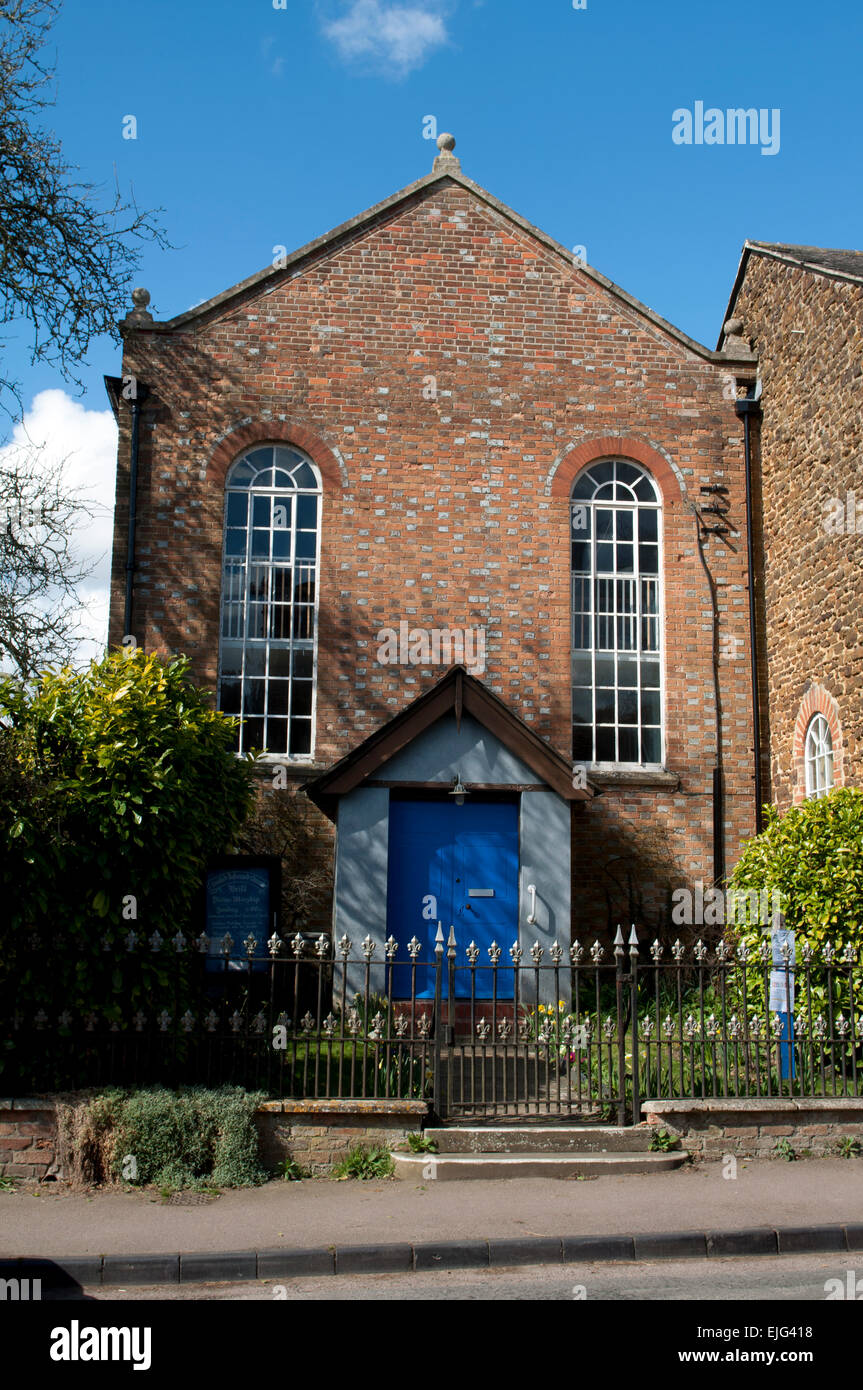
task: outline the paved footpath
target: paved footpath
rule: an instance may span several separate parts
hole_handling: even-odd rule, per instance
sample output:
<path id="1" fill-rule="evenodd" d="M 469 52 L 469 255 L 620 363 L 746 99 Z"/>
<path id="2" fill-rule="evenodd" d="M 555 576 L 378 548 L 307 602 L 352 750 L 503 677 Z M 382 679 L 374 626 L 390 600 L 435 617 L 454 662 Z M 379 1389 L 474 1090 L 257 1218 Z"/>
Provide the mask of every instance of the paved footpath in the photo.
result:
<path id="1" fill-rule="evenodd" d="M 167 1204 L 154 1192 L 108 1192 L 74 1194 L 45 1185 L 37 1192 L 0 1192 L 0 1257 L 43 1257 L 307 1250 L 349 1246 L 572 1238 L 805 1227 L 863 1225 L 863 1159 L 812 1159 L 787 1163 L 779 1160 L 739 1161 L 736 1179 L 724 1177 L 723 1163 L 702 1164 L 669 1173 L 580 1180 L 526 1179 L 415 1184 L 396 1180 L 271 1182 L 259 1189 L 227 1191 L 215 1200 L 193 1205 Z"/>

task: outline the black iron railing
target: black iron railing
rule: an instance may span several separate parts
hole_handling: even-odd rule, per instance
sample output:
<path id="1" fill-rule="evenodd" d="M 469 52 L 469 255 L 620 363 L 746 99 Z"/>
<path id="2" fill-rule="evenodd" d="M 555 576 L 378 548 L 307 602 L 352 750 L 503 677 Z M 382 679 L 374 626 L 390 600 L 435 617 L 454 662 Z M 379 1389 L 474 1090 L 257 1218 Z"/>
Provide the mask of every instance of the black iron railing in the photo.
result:
<path id="1" fill-rule="evenodd" d="M 304 937 L 259 939 L 236 941 L 128 932 L 120 950 L 109 941 L 98 963 L 110 987 L 101 1008 L 81 1010 L 48 984 L 36 1011 L 13 1009 L 6 1022 L 0 1060 L 0 1094 L 143 1085 L 240 1084 L 282 1098 L 426 1099 L 440 1118 L 576 1117 L 638 1123 L 643 1099 L 742 1097 L 859 1097 L 863 1048 L 858 1002 L 861 972 L 854 948 L 816 952 L 804 941 L 777 954 L 769 938 L 754 951 L 741 944 L 645 945 L 619 931 L 614 946 L 478 947 L 472 942 L 460 953 L 452 927 L 447 939 L 440 928 L 431 951 L 414 938 L 406 945 Z M 44 959 L 27 964 L 32 978 L 48 977 Z"/>

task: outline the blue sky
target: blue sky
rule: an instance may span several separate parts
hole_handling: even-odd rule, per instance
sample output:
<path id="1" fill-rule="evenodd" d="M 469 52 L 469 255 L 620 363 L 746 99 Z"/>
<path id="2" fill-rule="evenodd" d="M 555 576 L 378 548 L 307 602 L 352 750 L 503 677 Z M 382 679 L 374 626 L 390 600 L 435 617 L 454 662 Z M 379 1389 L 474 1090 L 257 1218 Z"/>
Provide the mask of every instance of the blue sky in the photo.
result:
<path id="1" fill-rule="evenodd" d="M 435 149 L 422 135 L 425 114 L 456 134 L 464 172 L 565 244 L 587 246 L 589 262 L 692 335 L 714 346 L 744 237 L 847 247 L 863 246 L 860 166 L 862 7 L 847 0 L 767 0 L 693 4 L 691 0 L 587 0 L 587 9 L 574 11 L 570 0 L 451 0 L 439 5 L 407 0 L 284 0 L 284 10 L 267 0 L 145 0 L 131 7 L 102 0 L 68 0 L 57 28 L 58 90 L 55 124 L 68 156 L 94 181 L 133 183 L 139 203 L 164 207 L 163 221 L 177 251 L 146 253 L 139 278 L 151 289 L 157 317 L 176 314 L 270 262 L 273 244 L 297 247 L 428 171 Z M 758 146 L 678 146 L 671 141 L 672 111 L 698 101 L 717 107 L 780 108 L 781 148 L 775 156 L 762 155 Z M 119 367 L 119 354 L 108 340 L 94 346 L 86 385 L 98 398 L 101 374 Z M 26 394 L 60 383 L 51 370 L 30 370 L 22 353 L 14 354 Z M 122 139 L 122 117 L 137 116 L 137 140 Z"/>
<path id="2" fill-rule="evenodd" d="M 567 246 L 584 245 L 591 264 L 688 333 L 714 347 L 744 238 L 863 247 L 860 163 L 862 6 L 849 0 L 726 0 L 715 4 L 685 0 L 588 0 L 583 10 L 563 0 L 225 0 L 142 0 L 134 6 L 99 0 L 68 0 L 55 30 L 58 99 L 52 120 L 68 158 L 95 182 L 132 184 L 140 205 L 163 208 L 162 220 L 176 251 L 147 250 L 136 281 L 149 287 L 156 318 L 177 314 L 270 263 L 275 245 L 299 246 L 428 172 L 435 150 L 423 136 L 424 116 L 456 134 L 464 172 Z M 699 102 L 710 108 L 753 107 L 781 112 L 779 152 L 765 156 L 758 145 L 677 145 L 672 140 L 672 112 Z M 102 374 L 119 372 L 120 350 L 105 339 L 94 344 L 84 374 L 83 412 L 105 411 Z M 30 368 L 23 340 L 9 354 L 31 410 L 36 393 L 67 386 L 49 367 Z M 123 118 L 136 117 L 137 139 L 123 139 Z"/>

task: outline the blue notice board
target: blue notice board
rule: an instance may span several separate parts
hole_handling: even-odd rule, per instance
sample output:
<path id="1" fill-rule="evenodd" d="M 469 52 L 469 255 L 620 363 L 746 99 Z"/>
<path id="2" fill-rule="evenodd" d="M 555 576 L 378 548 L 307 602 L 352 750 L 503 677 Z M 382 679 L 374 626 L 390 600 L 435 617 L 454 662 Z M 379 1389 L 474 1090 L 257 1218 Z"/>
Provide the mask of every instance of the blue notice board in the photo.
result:
<path id="1" fill-rule="evenodd" d="M 225 969 L 221 942 L 228 934 L 233 943 L 228 962 L 228 970 L 248 970 L 249 963 L 244 942 L 250 934 L 256 938 L 255 957 L 266 957 L 267 941 L 274 929 L 274 913 L 277 897 L 274 890 L 272 866 L 261 862 L 245 863 L 239 857 L 236 863 L 208 870 L 206 877 L 206 933 L 209 939 L 207 968 L 211 970 Z M 267 969 L 266 958 L 254 961 L 253 970 Z"/>

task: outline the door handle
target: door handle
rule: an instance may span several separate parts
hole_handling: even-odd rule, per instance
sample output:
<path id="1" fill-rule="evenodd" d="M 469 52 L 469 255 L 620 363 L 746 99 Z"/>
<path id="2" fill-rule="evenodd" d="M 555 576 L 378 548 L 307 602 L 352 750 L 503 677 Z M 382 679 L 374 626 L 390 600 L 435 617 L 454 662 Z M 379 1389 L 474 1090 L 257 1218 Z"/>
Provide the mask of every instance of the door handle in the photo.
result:
<path id="1" fill-rule="evenodd" d="M 527 886 L 527 890 L 530 895 L 530 911 L 526 919 L 528 925 L 533 926 L 536 922 L 536 886 L 532 884 Z"/>

